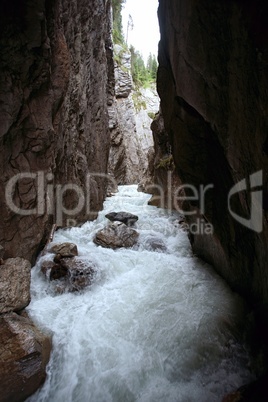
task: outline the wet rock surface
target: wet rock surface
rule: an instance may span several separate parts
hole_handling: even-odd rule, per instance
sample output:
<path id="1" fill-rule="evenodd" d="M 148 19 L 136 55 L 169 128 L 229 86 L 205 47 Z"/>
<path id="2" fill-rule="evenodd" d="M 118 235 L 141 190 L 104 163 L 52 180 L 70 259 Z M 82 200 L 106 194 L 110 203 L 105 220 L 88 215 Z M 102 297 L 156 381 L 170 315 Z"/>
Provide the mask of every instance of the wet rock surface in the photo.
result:
<path id="1" fill-rule="evenodd" d="M 72 259 L 61 259 L 61 266 L 67 269 L 68 275 L 68 280 L 70 284 L 69 288 L 72 291 L 76 291 L 81 290 L 90 285 L 92 282 L 96 268 L 94 264 L 90 263 L 78 258 Z"/>
<path id="2" fill-rule="evenodd" d="M 34 324 L 23 309 L 30 303 L 30 289 L 31 267 L 30 262 L 22 258 L 17 257 L 4 260 L 0 266 L 0 379 L 0 402 L 22 401 L 35 392 L 44 381 L 46 376 L 46 365 L 49 359 L 51 348 L 51 340 L 49 336 L 41 332 Z"/>
<path id="3" fill-rule="evenodd" d="M 29 304 L 30 300 L 30 283 L 31 267 L 30 262 L 24 259 L 18 257 L 16 258 L 11 258 L 4 261 L 2 265 L 0 265 L 0 314 L 1 314 L 13 311 L 18 311 L 23 309 Z"/>
<path id="4" fill-rule="evenodd" d="M 268 376 L 266 375 L 256 381 L 244 386 L 240 387 L 238 390 L 231 393 L 227 395 L 223 398 L 222 402 L 256 402 L 254 401 L 262 402 L 266 402 L 267 400 L 267 384 Z"/>
<path id="5" fill-rule="evenodd" d="M 52 262 L 51 266 L 47 269 L 46 274 L 48 274 L 50 280 L 55 280 L 63 278 L 67 276 L 68 274 L 68 269 L 65 267 L 61 265 L 61 262 L 57 263 Z M 42 267 L 42 272 L 43 270 L 43 265 Z"/>
<path id="6" fill-rule="evenodd" d="M 46 376 L 46 364 L 48 363 L 51 349 L 51 339 L 49 335 L 44 334 L 34 326 L 30 319 L 20 316 L 13 312 L 0 315 L 0 402 L 23 401 L 37 390 L 44 381 Z"/>
<path id="7" fill-rule="evenodd" d="M 59 255 L 60 258 L 70 258 L 78 255 L 78 251 L 77 246 L 73 243 L 60 243 L 62 244 L 57 244 L 52 246 L 49 251 L 58 255 Z"/>
<path id="8" fill-rule="evenodd" d="M 149 251 L 164 252 L 168 251 L 167 250 L 166 243 L 165 245 L 164 241 L 156 236 L 147 236 L 146 238 L 142 240 L 142 244 L 141 242 L 143 248 Z"/>
<path id="9" fill-rule="evenodd" d="M 111 212 L 107 214 L 104 216 L 112 222 L 117 221 L 122 222 L 126 225 L 129 226 L 133 226 L 138 220 L 138 216 L 135 215 L 127 212 Z"/>
<path id="10" fill-rule="evenodd" d="M 80 291 L 92 284 L 96 270 L 95 264 L 79 257 L 78 256 L 78 251 L 77 246 L 73 243 L 62 243 L 60 244 L 56 244 L 49 248 L 49 252 L 55 254 L 52 260 L 44 260 L 41 264 L 41 271 L 46 277 L 50 281 L 54 282 L 54 287 L 57 293 Z"/>
<path id="11" fill-rule="evenodd" d="M 115 222 L 101 230 L 97 232 L 93 240 L 95 244 L 106 248 L 110 248 L 114 249 L 123 247 L 128 248 L 133 246 L 137 243 L 139 235 L 138 232 L 121 222 Z"/>
<path id="12" fill-rule="evenodd" d="M 188 0 L 159 1 L 159 15 L 161 38 L 159 49 L 159 68 L 157 82 L 165 128 L 168 135 L 177 172 L 182 183 L 187 183 L 199 189 L 201 185 L 213 185 L 213 190 L 206 192 L 204 213 L 200 209 L 200 204 L 190 200 L 184 204 L 184 210 L 198 212 L 186 220 L 191 224 L 202 218 L 213 225 L 214 231 L 211 235 L 200 233 L 191 234 L 191 243 L 195 253 L 214 265 L 216 269 L 228 282 L 233 288 L 242 294 L 253 304 L 263 311 L 261 323 L 265 320 L 267 333 L 268 276 L 267 272 L 268 248 L 268 226 L 266 220 L 268 167 L 267 150 L 267 117 L 266 112 L 268 105 L 267 91 L 268 83 L 268 38 L 267 25 L 263 16 L 267 14 L 267 2 L 259 1 L 257 7 L 249 2 L 212 2 Z M 230 189 L 237 183 L 252 174 L 263 169 L 263 230 L 259 232 L 253 231 L 242 225 L 233 218 L 228 210 L 228 197 Z M 232 197 L 231 208 L 238 215 L 250 220 L 251 193 L 249 189 Z"/>

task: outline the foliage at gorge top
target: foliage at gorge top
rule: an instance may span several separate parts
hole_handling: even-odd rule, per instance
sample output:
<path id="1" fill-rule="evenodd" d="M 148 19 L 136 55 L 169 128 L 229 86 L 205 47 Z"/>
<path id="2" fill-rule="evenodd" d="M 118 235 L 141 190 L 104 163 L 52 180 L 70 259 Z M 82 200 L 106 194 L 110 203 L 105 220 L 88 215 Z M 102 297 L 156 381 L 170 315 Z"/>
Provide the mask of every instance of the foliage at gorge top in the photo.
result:
<path id="1" fill-rule="evenodd" d="M 127 0 L 112 0 L 113 18 L 113 40 L 114 44 L 119 44 L 127 51 L 129 50 L 131 54 L 131 71 L 132 77 L 134 84 L 137 88 L 144 87 L 148 87 L 155 83 L 156 79 L 157 70 L 158 64 L 155 56 L 150 53 L 146 65 L 140 52 L 131 45 L 129 49 L 125 40 L 123 31 L 122 16 L 121 12 L 124 4 Z"/>
<path id="2" fill-rule="evenodd" d="M 113 23 L 113 40 L 114 44 L 117 44 L 124 45 L 125 43 L 123 32 L 122 18 L 121 11 L 122 13 L 123 4 L 124 4 L 126 0 L 112 0 Z"/>

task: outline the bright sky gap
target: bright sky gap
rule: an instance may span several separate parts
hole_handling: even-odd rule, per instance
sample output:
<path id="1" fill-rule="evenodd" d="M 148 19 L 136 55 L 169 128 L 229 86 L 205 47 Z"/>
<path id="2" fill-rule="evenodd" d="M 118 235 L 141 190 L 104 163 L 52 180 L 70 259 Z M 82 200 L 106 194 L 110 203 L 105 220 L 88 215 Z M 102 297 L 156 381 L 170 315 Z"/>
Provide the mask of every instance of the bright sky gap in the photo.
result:
<path id="1" fill-rule="evenodd" d="M 143 57 L 144 61 L 146 62 L 150 53 L 157 56 L 158 50 L 158 43 L 160 39 L 159 27 L 157 15 L 158 0 L 127 0 L 123 7 L 122 14 L 124 36 L 128 39 L 127 42 L 129 46 L 133 45 L 135 49 L 139 51 Z M 133 29 L 127 29 L 129 18 L 129 14 L 132 18 L 133 24 Z"/>

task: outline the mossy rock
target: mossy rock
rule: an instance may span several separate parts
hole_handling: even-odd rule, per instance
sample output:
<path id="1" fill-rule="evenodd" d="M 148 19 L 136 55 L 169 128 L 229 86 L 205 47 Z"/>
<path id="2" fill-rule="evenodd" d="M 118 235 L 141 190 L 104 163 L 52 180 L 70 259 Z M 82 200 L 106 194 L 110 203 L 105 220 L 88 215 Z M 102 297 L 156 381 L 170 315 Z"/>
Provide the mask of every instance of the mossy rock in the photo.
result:
<path id="1" fill-rule="evenodd" d="M 169 156 L 164 158 L 160 160 L 158 164 L 156 165 L 156 169 L 162 168 L 168 171 L 173 171 L 175 170 L 175 166 L 174 162 L 173 157 L 172 155 Z"/>

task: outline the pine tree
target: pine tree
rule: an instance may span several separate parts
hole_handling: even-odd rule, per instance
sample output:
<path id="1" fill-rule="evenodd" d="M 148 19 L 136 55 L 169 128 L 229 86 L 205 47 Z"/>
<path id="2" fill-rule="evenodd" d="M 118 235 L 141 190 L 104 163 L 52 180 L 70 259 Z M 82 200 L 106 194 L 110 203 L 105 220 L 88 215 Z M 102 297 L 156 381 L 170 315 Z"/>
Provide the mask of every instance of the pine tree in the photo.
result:
<path id="1" fill-rule="evenodd" d="M 150 53 L 147 62 L 147 67 L 148 73 L 152 81 L 154 81 L 156 80 L 158 64 L 155 56 Z"/>
<path id="2" fill-rule="evenodd" d="M 149 75 L 143 59 L 140 53 L 138 51 L 137 52 L 133 46 L 130 47 L 131 57 L 131 71 L 134 84 L 138 86 L 142 86 L 148 81 Z"/>
<path id="3" fill-rule="evenodd" d="M 132 45 L 129 49 L 131 53 L 131 71 L 134 84 L 138 87 L 144 86 L 148 86 L 156 80 L 156 74 L 158 65 L 155 56 L 150 53 L 146 66 L 140 52 L 135 50 L 135 49 Z M 124 4 L 126 0 L 112 0 L 113 18 L 113 40 L 114 44 L 119 44 L 127 50 L 127 44 L 124 38 L 121 12 Z M 133 21 L 131 16 L 129 16 L 128 24 L 128 28 L 127 32 L 133 28 Z"/>
<path id="4" fill-rule="evenodd" d="M 152 69 L 153 57 L 151 53 L 150 52 L 147 62 L 147 69 L 151 74 Z"/>
<path id="5" fill-rule="evenodd" d="M 124 4 L 126 0 L 112 0 L 113 20 L 113 42 L 116 44 L 123 44 L 125 43 L 124 39 L 122 21 L 122 17 L 121 13 L 123 5 Z"/>
<path id="6" fill-rule="evenodd" d="M 152 59 L 151 72 L 151 76 L 153 80 L 156 80 L 157 75 L 158 63 L 156 59 L 155 54 Z"/>

